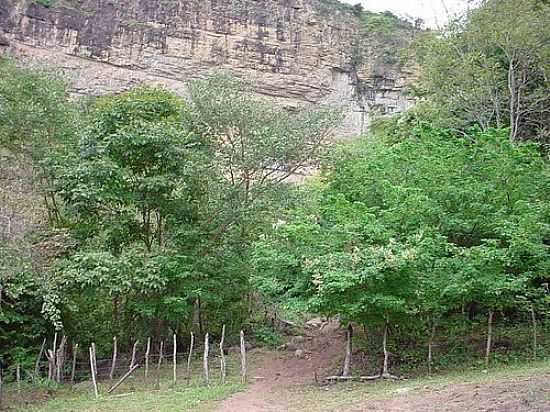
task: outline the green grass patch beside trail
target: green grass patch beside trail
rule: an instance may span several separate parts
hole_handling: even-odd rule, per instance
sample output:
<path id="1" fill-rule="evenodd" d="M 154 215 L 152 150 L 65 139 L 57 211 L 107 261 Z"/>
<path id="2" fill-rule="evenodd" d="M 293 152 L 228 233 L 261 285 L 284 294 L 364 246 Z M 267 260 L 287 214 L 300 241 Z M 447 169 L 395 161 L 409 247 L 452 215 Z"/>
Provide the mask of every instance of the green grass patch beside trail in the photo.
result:
<path id="1" fill-rule="evenodd" d="M 242 389 L 241 385 L 235 384 L 229 384 L 207 387 L 176 388 L 158 391 L 144 391 L 112 396 L 101 396 L 98 400 L 94 399 L 92 394 L 86 393 L 76 393 L 72 392 L 60 393 L 58 398 L 48 401 L 41 405 L 37 405 L 26 410 L 34 412 L 137 412 L 204 411 L 211 410 L 214 401 L 221 400 L 233 393 Z"/>

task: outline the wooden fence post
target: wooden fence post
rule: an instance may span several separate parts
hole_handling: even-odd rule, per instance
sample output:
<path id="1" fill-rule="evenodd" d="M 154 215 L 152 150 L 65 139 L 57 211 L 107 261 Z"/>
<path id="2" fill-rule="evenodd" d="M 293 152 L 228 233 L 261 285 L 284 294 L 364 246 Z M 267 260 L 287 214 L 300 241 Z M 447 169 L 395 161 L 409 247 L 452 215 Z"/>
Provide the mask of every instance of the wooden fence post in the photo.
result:
<path id="1" fill-rule="evenodd" d="M 208 366 L 209 346 L 209 334 L 207 333 L 205 334 L 204 347 L 203 362 L 204 378 L 207 385 L 209 385 L 209 370 Z"/>
<path id="2" fill-rule="evenodd" d="M 94 372 L 97 378 L 98 373 L 97 370 L 97 359 L 96 346 L 94 342 L 93 341 L 91 345 L 93 353 L 93 358 Z"/>
<path id="3" fill-rule="evenodd" d="M 190 375 L 191 369 L 191 363 L 193 350 L 194 340 L 194 335 L 192 331 L 191 334 L 190 347 L 187 362 L 187 381 L 188 385 L 191 377 Z"/>
<path id="4" fill-rule="evenodd" d="M 220 375 L 221 383 L 224 384 L 226 379 L 226 363 L 224 351 L 223 346 L 224 345 L 225 333 L 226 325 L 225 327 L 225 323 L 222 327 L 222 333 L 220 342 L 219 346 L 220 350 Z"/>
<path id="5" fill-rule="evenodd" d="M 240 332 L 240 343 L 241 365 L 241 380 L 242 384 L 246 384 L 246 351 L 244 335 L 244 331 L 242 329 Z"/>
<path id="6" fill-rule="evenodd" d="M 76 365 L 78 346 L 79 346 L 78 343 L 73 346 L 73 356 L 72 360 L 71 377 L 71 384 L 74 384 L 75 378 Z"/>
<path id="7" fill-rule="evenodd" d="M 160 389 L 160 370 L 164 355 L 163 351 L 164 349 L 164 342 L 162 341 L 161 340 L 160 345 L 159 358 L 157 366 L 157 376 L 156 389 Z"/>
<path id="8" fill-rule="evenodd" d="M 175 333 L 174 332 L 173 339 L 173 385 L 176 386 L 177 380 L 177 337 Z"/>
<path id="9" fill-rule="evenodd" d="M 152 338 L 148 337 L 147 342 L 145 357 L 145 370 L 144 375 L 145 379 L 145 383 L 147 383 L 148 378 L 149 366 L 149 358 L 151 346 L 151 339 Z"/>
<path id="10" fill-rule="evenodd" d="M 20 392 L 21 390 L 21 367 L 20 363 L 17 363 L 16 366 L 16 375 L 17 391 Z"/>
<path id="11" fill-rule="evenodd" d="M 110 377 L 110 380 L 113 380 L 116 367 L 117 355 L 117 338 L 115 335 L 113 338 L 113 350 L 112 359 L 109 377 Z"/>
<path id="12" fill-rule="evenodd" d="M 96 372 L 94 358 L 94 351 L 92 347 L 90 347 L 89 350 L 90 362 L 90 366 L 92 378 L 92 382 L 93 384 L 95 397 L 98 398 L 98 389 L 96 379 Z"/>
<path id="13" fill-rule="evenodd" d="M 131 362 L 129 368 L 129 370 L 133 368 L 134 364 L 135 364 L 136 358 L 137 347 L 139 343 L 139 340 L 136 340 L 133 346 Z"/>

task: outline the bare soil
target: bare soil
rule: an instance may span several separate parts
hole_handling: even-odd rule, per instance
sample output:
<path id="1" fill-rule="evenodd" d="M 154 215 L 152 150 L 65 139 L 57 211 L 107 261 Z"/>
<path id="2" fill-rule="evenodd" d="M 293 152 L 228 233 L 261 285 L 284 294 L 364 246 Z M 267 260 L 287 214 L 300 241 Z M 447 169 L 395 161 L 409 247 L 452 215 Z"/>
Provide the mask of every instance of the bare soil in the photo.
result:
<path id="1" fill-rule="evenodd" d="M 257 361 L 251 367 L 249 378 L 250 384 L 246 391 L 234 395 L 219 404 L 216 410 L 220 412 L 287 412 L 296 411 L 319 412 L 484 412 L 550 412 L 550 368 L 546 367 L 522 373 L 509 373 L 492 375 L 491 371 L 467 382 L 461 376 L 434 382 L 428 379 L 422 386 L 417 383 L 422 381 L 376 382 L 317 386 L 315 375 L 321 378 L 337 371 L 343 358 L 345 334 L 337 322 L 330 322 L 320 329 L 307 329 L 302 342 L 296 345 L 304 357 L 297 357 L 294 349 L 283 351 L 258 351 L 250 356 Z"/>
<path id="2" fill-rule="evenodd" d="M 288 411 L 292 406 L 294 399 L 288 390 L 298 386 L 314 383 L 316 374 L 321 377 L 325 375 L 325 371 L 334 366 L 334 362 L 341 356 L 345 338 L 345 332 L 341 330 L 337 320 L 323 324 L 320 329 L 306 329 L 302 342 L 295 344 L 296 350 L 291 350 L 261 353 L 256 352 L 253 356 L 260 359 L 258 363 L 249 374 L 249 379 L 251 383 L 245 392 L 237 393 L 220 404 L 217 410 L 219 412 L 275 412 Z M 297 356 L 296 349 L 302 351 L 301 358 Z"/>

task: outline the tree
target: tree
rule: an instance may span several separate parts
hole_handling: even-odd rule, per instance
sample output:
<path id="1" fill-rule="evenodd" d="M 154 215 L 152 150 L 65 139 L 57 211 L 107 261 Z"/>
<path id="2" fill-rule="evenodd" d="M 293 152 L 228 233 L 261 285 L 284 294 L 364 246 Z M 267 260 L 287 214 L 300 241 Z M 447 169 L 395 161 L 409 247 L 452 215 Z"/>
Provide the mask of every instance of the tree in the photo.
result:
<path id="1" fill-rule="evenodd" d="M 536 0 L 529 0 L 520 2 L 509 0 L 504 1 L 486 0 L 475 10 L 449 25 L 441 36 L 428 35 L 433 40 L 420 43 L 419 54 L 422 70 L 421 84 L 427 97 L 441 104 L 463 120 L 465 127 L 475 123 L 485 130 L 491 127 L 510 127 L 509 138 L 514 141 L 527 138 L 538 139 L 543 143 L 547 144 L 550 119 L 548 95 L 546 91 L 549 86 L 547 61 L 550 51 L 548 44 L 550 5 Z"/>
<path id="2" fill-rule="evenodd" d="M 258 284 L 268 292 L 274 285 L 292 301 L 298 300 L 309 310 L 341 315 L 346 320 L 383 326 L 384 343 L 384 375 L 388 375 L 387 335 L 392 325 L 422 321 L 431 331 L 439 318 L 460 308 L 463 303 L 476 302 L 491 313 L 506 308 L 514 309 L 514 297 L 534 289 L 547 277 L 548 247 L 545 243 L 549 168 L 531 145 L 516 146 L 507 140 L 506 131 L 491 131 L 461 138 L 446 130 L 437 129 L 420 122 L 405 140 L 372 141 L 367 139 L 343 148 L 328 165 L 318 196 L 310 208 L 298 212 L 276 231 L 275 237 L 258 243 L 255 260 L 260 276 Z M 488 338 L 488 355 L 491 344 Z"/>

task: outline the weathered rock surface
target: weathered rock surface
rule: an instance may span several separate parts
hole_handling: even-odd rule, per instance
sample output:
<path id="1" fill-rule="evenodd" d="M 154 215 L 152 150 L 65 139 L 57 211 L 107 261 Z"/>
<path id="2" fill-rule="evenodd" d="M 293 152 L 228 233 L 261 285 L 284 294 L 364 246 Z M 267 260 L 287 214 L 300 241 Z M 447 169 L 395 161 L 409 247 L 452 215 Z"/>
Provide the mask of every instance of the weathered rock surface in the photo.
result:
<path id="1" fill-rule="evenodd" d="M 32 58 L 63 70 L 71 79 L 74 93 L 95 94 L 120 91 L 141 83 L 163 85 L 185 95 L 185 81 L 206 75 L 210 70 L 225 70 L 254 82 L 258 93 L 271 97 L 287 107 L 326 103 L 344 106 L 347 114 L 342 134 L 358 134 L 365 128 L 370 110 L 375 107 L 387 112 L 401 111 L 412 103 L 402 92 L 412 74 L 402 70 L 380 75 L 366 62 L 363 67 L 353 67 L 352 51 L 357 42 L 358 22 L 353 14 L 333 7 L 320 0 L 56 0 L 48 7 L 32 0 L 0 0 L 0 53 L 9 53 L 22 58 Z"/>

